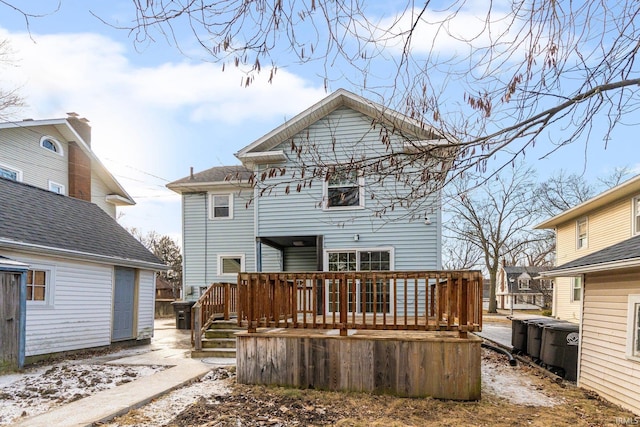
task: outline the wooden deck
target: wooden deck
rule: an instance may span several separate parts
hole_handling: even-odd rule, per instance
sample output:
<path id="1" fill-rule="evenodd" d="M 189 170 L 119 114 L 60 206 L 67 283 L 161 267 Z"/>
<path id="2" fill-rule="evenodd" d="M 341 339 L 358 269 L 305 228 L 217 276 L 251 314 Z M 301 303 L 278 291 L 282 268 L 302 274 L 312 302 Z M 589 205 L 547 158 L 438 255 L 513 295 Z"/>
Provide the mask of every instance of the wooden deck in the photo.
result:
<path id="1" fill-rule="evenodd" d="M 340 330 L 331 330 L 279 328 L 258 328 L 255 333 L 243 332 L 237 334 L 237 377 L 240 384 L 262 384 L 331 390 L 360 391 L 410 397 L 430 397 L 459 400 L 476 400 L 480 398 L 481 379 L 480 362 L 481 340 L 473 335 L 462 339 L 456 331 L 420 331 L 349 330 L 346 336 L 340 335 Z"/>

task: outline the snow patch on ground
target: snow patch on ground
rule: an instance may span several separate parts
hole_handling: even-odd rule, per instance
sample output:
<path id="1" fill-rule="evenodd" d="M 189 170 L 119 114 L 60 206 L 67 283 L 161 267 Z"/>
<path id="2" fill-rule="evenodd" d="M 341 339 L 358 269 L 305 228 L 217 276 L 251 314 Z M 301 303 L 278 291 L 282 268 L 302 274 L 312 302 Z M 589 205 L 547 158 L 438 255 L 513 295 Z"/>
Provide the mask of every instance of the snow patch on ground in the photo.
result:
<path id="1" fill-rule="evenodd" d="M 10 424 L 18 418 L 40 414 L 47 411 L 51 408 L 71 402 L 93 394 L 155 373 L 166 368 L 161 366 L 105 365 L 76 360 L 59 363 L 52 365 L 30 369 L 23 373 L 0 376 L 0 425 Z"/>
<path id="2" fill-rule="evenodd" d="M 535 383 L 535 378 L 525 372 L 525 368 L 520 363 L 516 366 L 511 366 L 506 362 L 506 358 L 493 355 L 489 355 L 485 352 L 483 357 L 481 370 L 482 378 L 482 393 L 492 394 L 513 404 L 529 406 L 534 406 L 551 407 L 563 403 L 561 400 L 550 396 L 544 393 L 544 386 Z"/>
<path id="3" fill-rule="evenodd" d="M 228 395 L 230 391 L 228 387 L 230 381 L 235 381 L 235 376 L 232 372 L 224 368 L 217 368 L 208 373 L 198 381 L 170 393 L 155 400 L 139 409 L 131 411 L 127 414 L 101 426 L 106 427 L 121 427 L 125 426 L 148 427 L 153 427 L 164 425 L 173 419 L 190 405 L 204 397 Z"/>

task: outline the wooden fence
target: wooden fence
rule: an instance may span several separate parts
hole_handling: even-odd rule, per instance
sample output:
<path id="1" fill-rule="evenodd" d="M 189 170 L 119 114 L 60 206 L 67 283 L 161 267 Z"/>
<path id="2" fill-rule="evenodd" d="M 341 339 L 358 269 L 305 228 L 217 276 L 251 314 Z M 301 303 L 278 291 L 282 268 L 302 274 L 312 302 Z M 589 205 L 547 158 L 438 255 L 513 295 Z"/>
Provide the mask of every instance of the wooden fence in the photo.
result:
<path id="1" fill-rule="evenodd" d="M 480 331 L 482 326 L 482 276 L 480 271 L 433 271 L 387 272 L 369 272 L 254 273 L 239 273 L 238 278 L 238 325 L 248 325 L 248 332 L 255 332 L 258 327 L 304 328 L 323 329 L 339 329 L 341 335 L 346 335 L 348 329 L 456 331 L 463 337 L 470 331 Z"/>

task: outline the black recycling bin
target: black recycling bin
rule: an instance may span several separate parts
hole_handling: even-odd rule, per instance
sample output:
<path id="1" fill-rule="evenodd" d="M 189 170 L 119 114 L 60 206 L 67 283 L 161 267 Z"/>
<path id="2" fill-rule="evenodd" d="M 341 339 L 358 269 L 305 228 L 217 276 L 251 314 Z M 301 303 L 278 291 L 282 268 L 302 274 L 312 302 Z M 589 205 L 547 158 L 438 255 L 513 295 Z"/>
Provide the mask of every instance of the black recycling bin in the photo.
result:
<path id="1" fill-rule="evenodd" d="M 195 303 L 195 301 L 173 301 L 172 304 L 175 313 L 176 319 L 176 329 L 184 329 L 191 330 L 191 308 Z"/>
<path id="2" fill-rule="evenodd" d="M 543 326 L 552 323 L 558 323 L 558 320 L 550 318 L 539 318 L 526 321 L 527 329 L 527 353 L 534 361 L 538 361 L 540 358 L 540 354 Z"/>
<path id="3" fill-rule="evenodd" d="M 514 353 L 522 354 L 526 353 L 527 337 L 527 327 L 525 323 L 525 319 L 512 318 L 512 338 L 511 342 L 513 349 Z"/>
<path id="4" fill-rule="evenodd" d="M 546 365 L 552 372 L 556 368 L 561 368 L 565 380 L 576 381 L 577 377 L 577 365 L 579 338 L 579 325 L 568 322 L 547 324 L 543 331 L 543 345 L 541 351 L 541 355 L 542 363 Z"/>

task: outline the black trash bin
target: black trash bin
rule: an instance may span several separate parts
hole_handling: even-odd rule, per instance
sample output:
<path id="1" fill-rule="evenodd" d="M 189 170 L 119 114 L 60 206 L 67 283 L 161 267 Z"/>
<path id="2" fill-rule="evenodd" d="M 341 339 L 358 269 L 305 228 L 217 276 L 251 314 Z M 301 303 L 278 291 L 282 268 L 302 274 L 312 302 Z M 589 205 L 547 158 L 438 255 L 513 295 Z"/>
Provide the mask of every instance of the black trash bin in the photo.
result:
<path id="1" fill-rule="evenodd" d="M 556 319 L 548 318 L 539 318 L 537 319 L 533 319 L 526 322 L 527 326 L 527 353 L 534 361 L 538 362 L 540 359 L 542 340 L 543 326 L 561 322 L 563 322 Z"/>
<path id="2" fill-rule="evenodd" d="M 175 313 L 176 319 L 176 329 L 191 329 L 191 308 L 195 303 L 195 301 L 173 301 L 172 304 Z"/>
<path id="3" fill-rule="evenodd" d="M 544 327 L 543 334 L 544 343 L 541 352 L 542 363 L 550 370 L 562 375 L 567 380 L 572 381 L 576 381 L 577 377 L 577 367 L 579 336 L 579 325 L 568 322 L 557 323 L 549 324 Z"/>
<path id="4" fill-rule="evenodd" d="M 525 354 L 527 349 L 526 350 L 527 340 L 527 325 L 524 323 L 525 319 L 512 318 L 512 338 L 511 343 L 513 348 L 513 352 L 517 354 Z"/>

